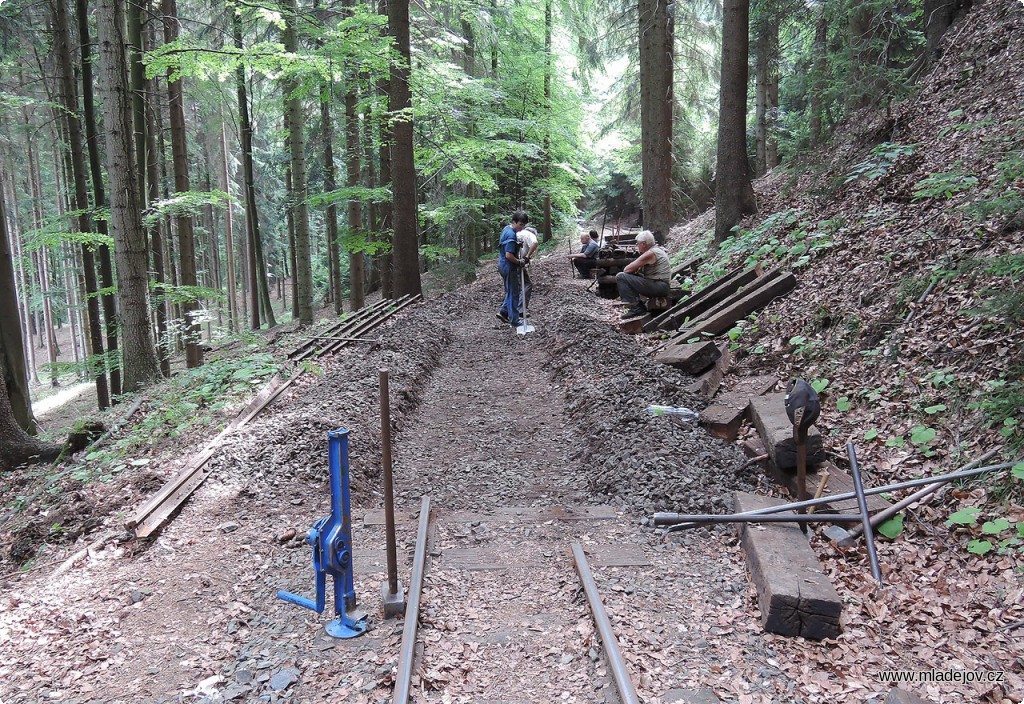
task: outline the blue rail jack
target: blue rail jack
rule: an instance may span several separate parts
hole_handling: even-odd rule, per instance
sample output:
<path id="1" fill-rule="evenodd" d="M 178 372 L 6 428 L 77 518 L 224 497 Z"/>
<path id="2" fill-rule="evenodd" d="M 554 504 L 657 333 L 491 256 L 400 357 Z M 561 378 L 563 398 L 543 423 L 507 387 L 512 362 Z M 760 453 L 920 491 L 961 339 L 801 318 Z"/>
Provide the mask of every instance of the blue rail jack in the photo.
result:
<path id="1" fill-rule="evenodd" d="M 278 591 L 278 598 L 323 614 L 326 598 L 326 575 L 333 576 L 335 618 L 325 626 L 327 634 L 336 638 L 353 638 L 363 634 L 368 629 L 367 614 L 357 610 L 352 567 L 350 496 L 349 485 L 348 430 L 343 428 L 328 432 L 331 497 L 331 514 L 317 521 L 307 534 L 306 542 L 312 546 L 316 593 L 315 601 L 283 590 Z"/>

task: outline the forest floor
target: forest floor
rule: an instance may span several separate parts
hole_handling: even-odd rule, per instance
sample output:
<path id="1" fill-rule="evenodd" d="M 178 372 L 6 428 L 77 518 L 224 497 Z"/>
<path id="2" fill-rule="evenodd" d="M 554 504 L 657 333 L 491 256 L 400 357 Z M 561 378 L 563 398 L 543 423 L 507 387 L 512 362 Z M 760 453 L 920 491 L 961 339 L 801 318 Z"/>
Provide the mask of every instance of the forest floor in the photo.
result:
<path id="1" fill-rule="evenodd" d="M 1004 671 L 1002 683 L 904 685 L 937 703 L 1020 701 L 1024 693 L 1018 639 L 1010 626 L 1023 617 L 1019 576 L 995 561 L 970 558 L 945 541 L 902 538 L 879 546 L 888 587 L 875 588 L 862 550 L 841 552 L 816 536 L 811 542 L 844 601 L 843 635 L 816 643 L 762 633 L 755 591 L 733 530 L 696 531 L 664 538 L 642 520 L 655 509 L 725 511 L 734 489 L 773 491 L 765 478 L 743 468 L 745 458 L 737 447 L 644 411 L 649 404 L 700 406 L 682 390 L 689 377 L 651 362 L 648 341 L 616 332 L 619 308 L 587 291 L 587 281 L 571 279 L 563 245 L 534 261 L 533 333 L 522 337 L 495 319 L 500 283 L 492 266 L 483 267 L 479 282 L 409 309 L 368 342 L 328 359 L 222 447 L 212 461 L 214 472 L 152 542 L 121 541 L 118 527 L 129 513 L 213 433 L 200 427 L 160 445 L 107 483 L 60 486 L 77 500 L 65 501 L 61 521 L 75 523 L 69 504 L 92 518 L 92 530 L 74 543 L 37 535 L 48 548 L 37 560 L 4 576 L 0 624 L 0 702 L 324 701 L 383 702 L 390 698 L 403 624 L 380 619 L 384 531 L 373 518 L 381 505 L 377 370 L 390 369 L 401 581 L 407 582 L 421 496 L 429 496 L 437 517 L 422 601 L 419 663 L 412 683 L 415 702 L 606 702 L 617 699 L 568 550 L 574 540 L 585 546 L 643 702 L 673 702 L 685 692 L 708 688 L 725 702 L 881 702 L 887 691 L 878 674 L 887 670 Z M 323 635 L 323 618 L 275 598 L 278 589 L 312 594 L 311 557 L 300 536 L 328 510 L 326 432 L 338 426 L 350 428 L 356 595 L 371 617 L 371 631 L 352 641 L 335 641 Z"/>

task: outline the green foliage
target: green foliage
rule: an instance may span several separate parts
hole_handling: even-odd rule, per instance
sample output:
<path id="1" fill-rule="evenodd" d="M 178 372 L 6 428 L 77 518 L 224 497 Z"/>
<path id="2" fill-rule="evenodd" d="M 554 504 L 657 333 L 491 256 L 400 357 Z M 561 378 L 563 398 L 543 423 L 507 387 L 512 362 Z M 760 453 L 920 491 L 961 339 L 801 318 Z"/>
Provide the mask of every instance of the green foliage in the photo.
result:
<path id="1" fill-rule="evenodd" d="M 974 188 L 979 180 L 973 176 L 966 176 L 960 171 L 933 173 L 913 185 L 913 200 L 938 199 L 948 199 L 958 193 Z"/>
<path id="2" fill-rule="evenodd" d="M 981 290 L 982 305 L 969 311 L 976 315 L 993 317 L 1002 319 L 1007 329 L 1015 329 L 1024 323 L 1024 254 L 1005 254 L 991 258 L 978 258 L 967 261 L 958 269 L 961 273 L 986 276 L 994 279 L 991 284 Z"/>
<path id="3" fill-rule="evenodd" d="M 816 379 L 810 382 L 811 387 L 815 390 L 815 392 L 820 394 L 830 385 L 830 380 L 826 378 Z"/>
<path id="4" fill-rule="evenodd" d="M 852 408 L 853 404 L 851 400 L 846 396 L 841 396 L 836 402 L 836 407 L 838 411 L 843 412 L 847 412 Z"/>
<path id="5" fill-rule="evenodd" d="M 855 165 L 846 176 L 844 183 L 849 184 L 859 180 L 874 181 L 888 174 L 893 165 L 900 159 L 914 154 L 917 146 L 913 144 L 904 145 L 896 143 L 884 142 L 871 149 L 869 158 Z"/>
<path id="6" fill-rule="evenodd" d="M 163 300 L 173 304 L 190 303 L 205 300 L 226 300 L 226 293 L 222 290 L 199 286 L 174 285 L 166 282 L 150 282 L 150 288 L 154 293 L 154 299 L 158 301 Z"/>
<path id="7" fill-rule="evenodd" d="M 972 537 L 968 540 L 966 548 L 969 553 L 981 556 L 995 551 L 1001 554 L 1012 551 L 1017 552 L 1024 552 L 1024 521 L 1015 522 L 998 515 L 993 515 L 987 520 L 983 520 L 983 511 L 980 507 L 970 506 L 957 511 L 948 517 L 946 525 L 968 531 Z"/>
<path id="8" fill-rule="evenodd" d="M 890 539 L 894 539 L 902 533 L 904 528 L 904 523 L 902 514 L 898 514 L 877 527 L 877 532 Z"/>
<path id="9" fill-rule="evenodd" d="M 146 227 L 156 227 L 164 217 L 194 217 L 201 213 L 204 207 L 229 204 L 235 200 L 225 192 L 217 190 L 199 191 L 178 192 L 169 198 L 156 201 L 152 203 L 143 219 Z"/>
<path id="10" fill-rule="evenodd" d="M 1010 447 L 1017 448 L 1024 446 L 1024 428 L 1019 421 L 1020 409 L 1024 407 L 1024 381 L 1020 380 L 1020 368 L 1009 370 L 1006 378 L 985 381 L 977 399 L 968 404 L 968 409 L 981 411 L 984 424 L 990 428 L 996 428 L 1001 436 L 1006 440 Z"/>

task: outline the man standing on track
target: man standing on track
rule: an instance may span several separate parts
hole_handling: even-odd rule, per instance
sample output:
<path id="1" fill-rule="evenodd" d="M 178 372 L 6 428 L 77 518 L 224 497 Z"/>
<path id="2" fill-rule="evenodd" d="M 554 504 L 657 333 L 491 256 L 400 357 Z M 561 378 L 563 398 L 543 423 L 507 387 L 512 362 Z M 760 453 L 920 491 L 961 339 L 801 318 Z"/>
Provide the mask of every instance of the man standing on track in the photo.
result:
<path id="1" fill-rule="evenodd" d="M 505 226 L 501 234 L 499 242 L 498 268 L 503 280 L 504 298 L 502 305 L 497 314 L 498 318 L 504 322 L 515 326 L 519 326 L 520 278 L 520 270 L 524 263 L 518 256 L 519 246 L 517 235 L 528 223 L 528 215 L 523 211 L 519 210 L 513 214 L 510 224 Z"/>

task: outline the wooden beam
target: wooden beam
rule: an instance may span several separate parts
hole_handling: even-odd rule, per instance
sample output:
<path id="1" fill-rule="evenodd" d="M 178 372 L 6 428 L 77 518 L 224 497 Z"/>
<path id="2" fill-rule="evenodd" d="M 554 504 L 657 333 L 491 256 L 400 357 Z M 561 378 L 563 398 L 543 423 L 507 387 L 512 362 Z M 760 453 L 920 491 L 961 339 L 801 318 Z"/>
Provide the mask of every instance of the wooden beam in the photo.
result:
<path id="1" fill-rule="evenodd" d="M 674 367 L 688 374 L 696 375 L 705 371 L 721 356 L 721 352 L 717 344 L 710 340 L 689 344 L 673 345 L 654 357 L 656 362 Z"/>
<path id="2" fill-rule="evenodd" d="M 675 329 L 689 318 L 694 318 L 723 300 L 761 275 L 761 268 L 757 266 L 748 270 L 736 269 L 688 297 L 679 301 L 675 306 L 650 322 L 645 331 L 649 332 L 656 329 L 667 330 Z"/>
<path id="3" fill-rule="evenodd" d="M 809 546 L 807 538 L 795 524 L 778 523 L 764 524 L 740 523 L 738 529 L 748 566 L 757 591 L 764 631 L 789 636 L 799 636 L 815 640 L 837 637 L 841 632 L 842 601 Z M 734 506 L 736 512 L 748 511 L 786 503 L 779 500 L 736 491 Z"/>
<path id="4" fill-rule="evenodd" d="M 673 339 L 686 340 L 703 335 L 717 335 L 728 331 L 736 322 L 766 305 L 776 298 L 790 292 L 796 286 L 796 279 L 792 273 L 787 272 L 761 285 L 762 279 L 768 279 L 768 274 L 749 285 L 757 287 L 752 290 L 746 288 L 737 293 L 736 296 L 743 295 L 740 299 L 733 298 L 721 304 L 719 308 L 707 312 L 702 320 L 687 324 L 686 329 L 679 332 Z"/>
<path id="5" fill-rule="evenodd" d="M 717 397 L 713 403 L 700 412 L 700 423 L 708 428 L 709 432 L 715 436 L 730 442 L 736 440 L 740 426 L 747 417 L 751 397 L 760 396 L 772 390 L 778 382 L 778 378 L 773 376 L 758 376 L 743 379 L 730 391 Z"/>
<path id="6" fill-rule="evenodd" d="M 701 396 L 705 399 L 710 399 L 717 391 L 731 362 L 731 354 L 728 348 L 728 343 L 721 343 L 719 347 L 720 355 L 714 365 L 700 376 L 697 380 L 688 386 L 684 390 Z"/>
<path id="7" fill-rule="evenodd" d="M 793 437 L 792 425 L 784 408 L 784 393 L 774 393 L 750 399 L 750 409 L 752 420 L 767 449 L 773 463 L 780 469 L 791 469 L 796 467 L 796 446 Z M 822 463 L 825 459 L 821 435 L 817 428 L 812 426 L 808 434 L 807 447 L 807 460 L 808 466 Z"/>

